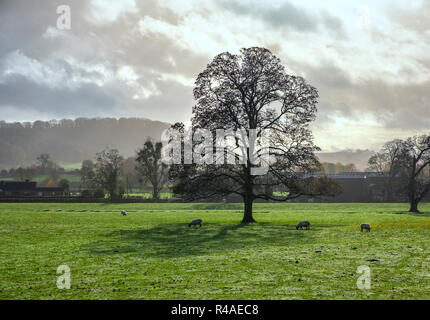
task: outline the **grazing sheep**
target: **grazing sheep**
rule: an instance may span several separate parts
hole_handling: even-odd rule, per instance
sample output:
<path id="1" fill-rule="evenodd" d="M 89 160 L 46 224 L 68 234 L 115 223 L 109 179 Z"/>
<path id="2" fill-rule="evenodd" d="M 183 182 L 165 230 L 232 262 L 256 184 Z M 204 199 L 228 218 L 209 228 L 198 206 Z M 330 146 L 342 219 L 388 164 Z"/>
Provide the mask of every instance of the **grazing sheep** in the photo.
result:
<path id="1" fill-rule="evenodd" d="M 310 223 L 307 221 L 302 221 L 298 223 L 296 227 L 296 230 L 303 229 L 305 227 L 308 231 L 310 228 Z"/>
<path id="2" fill-rule="evenodd" d="M 188 225 L 189 227 L 194 226 L 195 226 L 199 225 L 201 229 L 202 223 L 202 219 L 194 219 L 196 220 L 192 220 Z"/>
<path id="3" fill-rule="evenodd" d="M 122 216 L 126 216 L 127 214 L 128 213 L 124 210 L 121 211 Z"/>
<path id="4" fill-rule="evenodd" d="M 371 230 L 370 224 L 364 223 L 362 224 L 361 225 L 361 232 L 363 232 L 363 229 L 366 229 L 369 233 Z"/>

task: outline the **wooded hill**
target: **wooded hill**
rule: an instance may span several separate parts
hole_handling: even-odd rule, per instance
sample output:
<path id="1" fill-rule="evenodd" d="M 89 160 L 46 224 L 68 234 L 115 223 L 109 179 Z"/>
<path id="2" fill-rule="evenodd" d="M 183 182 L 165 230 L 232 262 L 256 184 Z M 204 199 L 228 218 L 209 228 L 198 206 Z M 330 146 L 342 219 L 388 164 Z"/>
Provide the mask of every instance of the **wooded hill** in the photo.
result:
<path id="1" fill-rule="evenodd" d="M 0 120 L 0 169 L 8 169 L 12 167 L 25 166 L 35 163 L 37 156 L 43 153 L 48 153 L 53 161 L 57 162 L 73 163 L 94 158 L 95 153 L 107 146 L 118 149 L 122 155 L 126 157 L 135 155 L 135 150 L 142 145 L 147 136 L 159 141 L 162 131 L 170 126 L 168 123 L 141 118 L 79 118 L 74 120 L 70 119 L 17 123 L 8 123 Z M 353 163 L 358 170 L 365 170 L 368 158 L 374 153 L 369 150 L 346 150 L 335 152 L 318 152 L 317 156 L 321 162 L 327 162 L 334 163 L 338 162 L 346 164 Z"/>
<path id="2" fill-rule="evenodd" d="M 95 154 L 107 146 L 118 149 L 123 156 L 131 156 L 135 154 L 135 150 L 142 145 L 147 137 L 160 140 L 162 131 L 170 126 L 168 123 L 141 118 L 122 118 L 118 119 L 110 118 L 80 118 L 73 120 L 68 119 L 19 123 L 8 123 L 0 120 L 0 169 L 12 167 L 29 165 L 35 163 L 37 156 L 43 153 L 48 153 L 55 162 L 78 162 L 88 159 L 93 159 Z"/>

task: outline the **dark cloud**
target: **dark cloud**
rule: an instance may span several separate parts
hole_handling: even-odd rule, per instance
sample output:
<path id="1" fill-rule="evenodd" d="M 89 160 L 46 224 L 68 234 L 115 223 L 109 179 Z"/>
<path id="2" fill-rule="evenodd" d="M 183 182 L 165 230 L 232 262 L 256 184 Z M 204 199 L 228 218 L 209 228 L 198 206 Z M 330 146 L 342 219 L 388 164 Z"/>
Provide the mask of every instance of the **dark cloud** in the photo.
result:
<path id="1" fill-rule="evenodd" d="M 50 25 L 55 28 L 58 15 L 55 11 L 59 5 L 66 4 L 61 0 L 34 0 L 30 1 L 22 0 L 0 0 L 0 56 L 12 51 L 19 50 L 32 57 L 42 57 L 48 55 L 59 46 L 57 42 L 46 40 L 43 36 Z M 73 0 L 71 5 L 72 9 L 72 19 L 82 17 L 88 10 L 89 1 L 81 0 Z M 72 28 L 79 28 L 79 23 Z"/>
<path id="2" fill-rule="evenodd" d="M 319 90 L 320 97 L 318 123 L 331 123 L 334 117 L 340 117 L 355 121 L 363 120 L 363 116 L 372 116 L 381 125 L 390 129 L 413 130 L 428 130 L 430 121 L 430 81 L 415 83 L 402 82 L 392 83 L 375 75 L 375 78 L 354 80 L 350 77 L 347 70 L 343 70 L 332 64 L 323 65 L 318 67 L 312 67 L 298 63 L 294 67 L 302 71 L 307 81 Z"/>
<path id="3" fill-rule="evenodd" d="M 179 120 L 186 121 L 190 116 L 183 109 L 192 110 L 192 88 L 170 80 L 161 80 L 162 74 L 180 75 L 186 78 L 194 78 L 203 69 L 209 58 L 195 53 L 188 49 L 178 47 L 175 41 L 160 35 L 141 35 L 138 30 L 138 22 L 146 16 L 164 20 L 172 24 L 179 24 L 180 18 L 167 8 L 160 8 L 155 1 L 136 1 L 138 12 L 121 14 L 116 20 L 106 23 L 99 23 L 91 18 L 91 10 L 89 1 L 74 0 L 70 3 L 72 15 L 72 29 L 53 37 L 45 36 L 49 27 L 55 30 L 57 16 L 56 8 L 65 1 L 39 0 L 32 1 L 14 0 L 0 0 L 0 85 L 0 113 L 9 118 L 14 107 L 20 117 L 37 114 L 55 117 L 104 116 L 102 115 L 129 116 L 139 115 L 157 119 Z M 14 51 L 34 62 L 38 67 L 46 68 L 57 74 L 62 72 L 64 83 L 51 83 L 55 78 L 37 82 L 30 69 L 28 74 L 14 73 L 1 77 L 8 58 Z M 133 87 L 117 78 L 115 73 L 124 65 L 131 67 L 138 76 L 136 83 L 146 89 L 153 84 L 158 93 L 137 100 L 133 99 Z M 72 88 L 68 85 L 72 78 L 85 79 Z M 106 76 L 102 72 L 110 72 L 114 78 L 103 79 L 101 86 L 95 84 Z M 101 65 L 105 70 L 98 70 Z"/>
<path id="4" fill-rule="evenodd" d="M 94 20 L 91 16 L 90 0 L 70 0 L 72 12 L 72 30 L 61 32 L 51 37 L 46 35 L 47 29 L 55 27 L 57 16 L 55 8 L 66 1 L 58 0 L 0 0 L 0 117 L 10 117 L 14 108 L 21 118 L 23 113 L 28 114 L 27 120 L 34 120 L 31 116 L 43 114 L 51 117 L 78 116 L 140 116 L 167 121 L 188 121 L 193 103 L 192 86 L 174 80 L 177 74 L 186 80 L 194 79 L 213 58 L 187 45 L 165 32 L 140 34 L 138 22 L 150 17 L 166 25 L 170 28 L 182 27 L 190 16 L 186 14 L 182 15 L 156 0 L 136 0 L 137 11 L 123 13 L 115 21 L 103 22 Z M 376 70 L 373 77 L 366 76 L 359 79 L 348 70 L 341 69 L 337 60 L 354 61 L 354 48 L 366 54 L 360 43 L 347 38 L 346 27 L 340 18 L 330 11 L 296 5 L 288 0 L 277 6 L 257 1 L 250 3 L 234 1 L 215 1 L 215 7 L 204 4 L 193 9 L 193 14 L 209 24 L 213 15 L 216 22 L 223 10 L 234 15 L 238 21 L 259 20 L 271 34 L 285 37 L 260 37 L 261 41 L 258 45 L 270 47 L 274 53 L 292 57 L 285 61 L 288 69 L 303 76 L 321 92 L 317 124 L 329 125 L 338 117 L 360 121 L 364 115 L 372 115 L 382 126 L 403 130 L 426 129 L 430 120 L 430 81 L 417 82 L 394 81 L 386 78 Z M 394 7 L 387 11 L 390 22 L 409 30 L 422 40 L 420 44 L 428 42 L 430 1 L 426 0 L 420 9 L 402 11 Z M 36 82 L 29 69 L 29 74 L 18 72 L 3 76 L 6 61 L 13 52 L 18 52 L 43 68 L 54 72 L 53 79 Z M 410 52 L 415 50 L 416 38 L 399 38 L 391 29 L 381 26 L 370 34 L 375 45 L 382 47 L 387 44 L 387 54 L 396 55 L 391 48 L 412 46 Z M 307 58 L 315 43 L 303 48 L 305 55 L 301 56 L 301 52 L 283 52 L 284 44 L 296 40 L 283 30 L 297 31 L 301 38 L 323 44 L 322 48 L 314 48 L 315 58 Z M 414 79 L 414 75 L 421 72 L 416 66 L 422 66 L 422 73 L 430 72 L 430 61 L 424 54 L 421 60 L 412 61 L 399 68 L 399 78 Z M 223 37 L 226 29 L 222 29 L 216 42 L 231 47 L 231 39 L 253 39 L 252 35 L 232 33 Z M 117 71 L 128 65 L 138 77 L 131 84 L 118 78 Z M 134 100 L 134 91 L 142 89 L 150 92 L 146 95 Z M 61 82 L 52 84 L 58 73 L 64 74 Z M 69 84 L 72 78 L 78 78 L 76 85 Z M 302 58 L 313 61 L 303 62 Z"/>
<path id="5" fill-rule="evenodd" d="M 317 31 L 317 26 L 316 21 L 304 10 L 293 5 L 288 2 L 284 3 L 278 8 L 272 8 L 264 7 L 242 3 L 235 1 L 224 1 L 219 3 L 225 8 L 239 15 L 247 15 L 261 20 L 275 27 L 291 27 L 294 29 L 301 31 Z"/>
<path id="6" fill-rule="evenodd" d="M 294 5 L 289 2 L 283 2 L 279 7 L 269 7 L 266 2 L 262 6 L 260 2 L 248 3 L 241 3 L 243 2 L 233 1 L 224 1 L 218 2 L 221 7 L 238 15 L 249 16 L 254 19 L 258 19 L 271 26 L 277 28 L 290 28 L 302 32 L 318 32 L 320 25 L 324 25 L 329 30 L 339 37 L 345 38 L 346 34 L 343 29 L 343 25 L 341 20 L 331 15 L 327 12 L 323 11 L 318 15 L 310 13 L 304 9 Z"/>
<path id="7" fill-rule="evenodd" d="M 197 54 L 188 48 L 182 48 L 176 43 L 164 35 L 144 35 L 137 41 L 133 41 L 126 44 L 122 47 L 122 53 L 116 56 L 117 63 L 135 66 L 140 73 L 146 70 L 155 70 L 159 72 L 173 75 L 178 74 L 188 78 L 195 78 L 203 69 L 212 57 L 201 54 Z"/>
<path id="8" fill-rule="evenodd" d="M 65 116 L 72 117 L 95 115 L 106 115 L 117 111 L 118 105 L 116 98 L 97 85 L 90 83 L 84 84 L 76 88 L 66 88 L 68 87 L 53 88 L 36 83 L 20 75 L 13 75 L 6 78 L 6 83 L 0 83 L 0 106 L 14 107 L 21 112 L 30 111 L 36 111 L 41 114 L 48 114 L 59 117 Z"/>
<path id="9" fill-rule="evenodd" d="M 337 38 L 342 39 L 346 39 L 347 35 L 343 25 L 343 23 L 340 18 L 337 17 L 332 15 L 326 11 L 321 11 L 321 16 L 322 22 L 324 25 L 330 32 L 332 34 Z"/>

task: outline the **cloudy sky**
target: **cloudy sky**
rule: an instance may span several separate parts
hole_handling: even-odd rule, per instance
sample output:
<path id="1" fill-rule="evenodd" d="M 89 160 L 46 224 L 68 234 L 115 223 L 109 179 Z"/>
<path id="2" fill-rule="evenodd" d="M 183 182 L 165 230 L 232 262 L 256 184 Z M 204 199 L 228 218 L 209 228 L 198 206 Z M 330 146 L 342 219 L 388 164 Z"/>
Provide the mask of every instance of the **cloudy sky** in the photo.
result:
<path id="1" fill-rule="evenodd" d="M 289 73 L 303 76 L 320 91 L 318 118 L 313 127 L 317 144 L 328 152 L 346 148 L 377 149 L 385 141 L 430 130 L 430 0 L 414 1 L 379 0 L 348 1 L 342 0 L 320 1 L 310 0 L 306 1 L 172 0 L 33 0 L 0 0 L 0 120 L 13 121 L 25 121 L 83 117 L 142 117 L 169 122 L 189 120 L 193 103 L 192 90 L 194 80 L 216 54 L 226 51 L 237 53 L 241 47 L 265 46 L 281 59 Z M 71 30 L 61 30 L 57 27 L 58 5 L 68 5 L 71 10 Z"/>

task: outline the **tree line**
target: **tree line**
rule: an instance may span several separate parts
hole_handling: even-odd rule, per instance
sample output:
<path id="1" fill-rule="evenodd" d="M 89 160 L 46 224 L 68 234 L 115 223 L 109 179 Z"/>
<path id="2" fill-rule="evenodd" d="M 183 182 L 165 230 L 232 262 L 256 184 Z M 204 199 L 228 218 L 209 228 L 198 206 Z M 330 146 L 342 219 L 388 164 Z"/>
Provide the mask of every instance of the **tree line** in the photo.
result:
<path id="1" fill-rule="evenodd" d="M 150 186 L 153 199 L 159 199 L 161 190 L 168 184 L 179 197 L 184 196 L 188 198 L 192 195 L 172 187 L 185 177 L 177 177 L 177 166 L 168 166 L 162 162 L 162 143 L 148 138 L 133 157 L 124 158 L 117 149 L 107 148 L 97 153 L 94 160 L 83 160 L 80 170 L 67 171 L 52 160 L 50 155 L 45 153 L 38 155 L 36 163 L 28 167 L 22 167 L 0 170 L 0 177 L 4 178 L 11 177 L 21 181 L 31 180 L 38 176 L 45 176 L 40 184 L 47 187 L 60 186 L 69 191 L 71 183 L 68 179 L 60 179 L 61 175 L 67 173 L 76 175 L 80 177 L 81 196 L 94 197 L 103 197 L 107 194 L 109 198 L 113 200 L 122 197 L 133 188 L 141 190 L 143 186 Z M 396 201 L 400 198 L 407 197 L 410 204 L 410 212 L 419 212 L 418 205 L 430 192 L 430 135 L 419 135 L 402 140 L 396 139 L 385 143 L 381 149 L 369 158 L 367 170 L 383 174 L 382 184 L 383 196 L 384 201 L 391 202 Z M 353 164 L 329 163 L 323 162 L 315 173 L 324 174 L 333 174 L 357 171 Z M 275 189 L 266 187 L 266 192 L 279 191 L 283 189 L 274 185 Z M 173 128 L 184 128 L 183 124 L 174 124 Z M 193 197 L 197 196 L 197 191 L 193 193 Z"/>
<path id="2" fill-rule="evenodd" d="M 140 186 L 150 184 L 152 191 L 152 198 L 156 200 L 160 199 L 160 192 L 165 185 L 167 181 L 168 166 L 162 162 L 161 152 L 163 143 L 154 141 L 148 138 L 142 147 L 137 150 L 135 157 L 131 157 L 126 159 L 121 155 L 117 149 L 106 148 L 96 154 L 95 162 L 89 160 L 83 161 L 81 171 L 82 195 L 89 196 L 98 196 L 106 194 L 112 200 L 123 197 L 124 193 L 128 192 L 130 185 L 135 185 L 137 182 Z"/>
<path id="3" fill-rule="evenodd" d="M 125 157 L 116 149 L 107 148 L 97 153 L 95 159 L 82 161 L 80 169 L 71 169 L 67 170 L 55 162 L 50 154 L 42 153 L 36 157 L 36 163 L 29 166 L 0 170 L 0 178 L 11 178 L 18 181 L 30 181 L 36 178 L 44 177 L 39 180 L 39 185 L 50 187 L 58 186 L 64 188 L 66 192 L 79 190 L 82 195 L 88 197 L 103 197 L 107 194 L 113 194 L 113 198 L 122 197 L 132 191 L 150 187 L 152 199 L 159 199 L 161 190 L 169 183 L 168 179 L 170 167 L 161 162 L 161 154 L 162 144 L 151 139 L 147 139 L 133 157 Z M 331 174 L 345 172 L 356 172 L 355 164 L 349 164 L 322 162 L 320 173 Z M 79 178 L 79 182 L 69 180 L 61 177 L 65 174 Z M 101 173 L 113 167 L 111 179 L 105 179 L 108 175 Z"/>
<path id="4" fill-rule="evenodd" d="M 410 212 L 419 213 L 418 204 L 430 193 L 430 135 L 426 134 L 410 137 L 404 140 L 396 139 L 385 143 L 381 150 L 374 155 L 369 160 L 369 169 L 378 172 L 383 173 L 385 177 L 384 182 L 385 198 L 390 202 L 394 200 L 394 197 L 404 195 L 408 198 L 410 205 Z"/>

